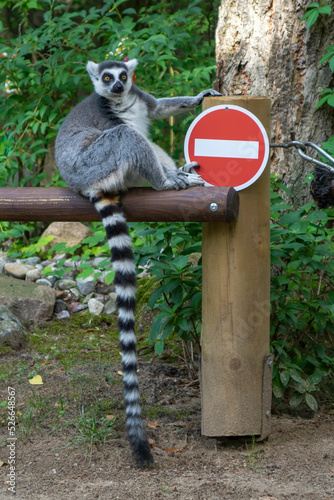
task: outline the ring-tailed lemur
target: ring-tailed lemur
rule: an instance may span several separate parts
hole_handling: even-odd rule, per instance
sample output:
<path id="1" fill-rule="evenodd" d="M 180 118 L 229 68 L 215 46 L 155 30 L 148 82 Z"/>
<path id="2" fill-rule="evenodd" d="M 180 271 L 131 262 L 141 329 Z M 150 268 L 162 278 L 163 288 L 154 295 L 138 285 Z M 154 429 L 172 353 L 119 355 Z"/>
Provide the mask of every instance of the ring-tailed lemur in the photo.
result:
<path id="1" fill-rule="evenodd" d="M 198 165 L 192 162 L 177 171 L 173 161 L 161 148 L 149 141 L 148 136 L 149 121 L 153 118 L 166 118 L 197 106 L 209 95 L 221 95 L 213 90 L 207 90 L 194 97 L 181 97 L 157 99 L 133 85 L 132 78 L 138 60 L 133 59 L 127 62 L 106 61 L 99 64 L 88 62 L 87 69 L 96 90 L 72 110 L 61 126 L 56 141 L 56 163 L 63 178 L 70 188 L 89 198 L 99 213 L 105 228 L 111 252 L 111 258 L 115 272 L 114 282 L 117 296 L 118 318 L 122 356 L 127 428 L 130 441 L 134 454 L 140 465 L 149 465 L 153 460 L 142 422 L 137 372 L 136 343 L 134 323 L 136 272 L 126 221 L 118 194 L 125 191 L 128 187 L 147 181 L 157 190 L 184 189 L 190 186 L 204 185 L 202 179 L 196 174 L 190 173 L 191 168 Z"/>

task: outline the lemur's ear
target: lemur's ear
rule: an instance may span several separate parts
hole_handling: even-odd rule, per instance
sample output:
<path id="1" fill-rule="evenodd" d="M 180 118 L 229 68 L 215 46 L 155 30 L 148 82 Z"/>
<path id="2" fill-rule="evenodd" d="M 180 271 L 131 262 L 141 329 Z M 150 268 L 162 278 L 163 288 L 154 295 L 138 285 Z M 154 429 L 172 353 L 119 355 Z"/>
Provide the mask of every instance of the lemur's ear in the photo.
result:
<path id="1" fill-rule="evenodd" d="M 98 64 L 95 63 L 91 61 L 89 61 L 86 66 L 86 68 L 89 74 L 92 81 L 97 80 L 98 80 L 99 76 L 98 68 Z"/>
<path id="2" fill-rule="evenodd" d="M 138 64 L 138 63 L 137 59 L 133 59 L 128 61 L 127 60 L 126 64 L 130 73 L 133 73 L 134 70 Z"/>

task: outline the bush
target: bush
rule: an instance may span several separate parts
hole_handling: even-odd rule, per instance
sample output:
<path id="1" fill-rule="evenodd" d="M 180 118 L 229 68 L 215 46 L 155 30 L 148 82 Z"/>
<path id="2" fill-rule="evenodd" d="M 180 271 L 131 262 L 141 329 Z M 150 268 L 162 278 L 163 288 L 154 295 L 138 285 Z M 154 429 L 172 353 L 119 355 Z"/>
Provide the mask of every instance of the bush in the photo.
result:
<path id="1" fill-rule="evenodd" d="M 46 178 L 44 167 L 59 127 L 69 110 L 81 99 L 93 91 L 85 67 L 88 60 L 99 62 L 108 59 L 138 58 L 140 63 L 137 69 L 137 81 L 142 88 L 158 96 L 193 95 L 211 85 L 215 70 L 214 47 L 204 38 L 212 22 L 200 6 L 202 2 L 196 0 L 186 7 L 174 10 L 166 3 L 162 9 L 159 3 L 136 12 L 133 8 L 125 8 L 126 0 L 105 0 L 102 8 L 93 6 L 85 8 L 78 2 L 73 2 L 70 8 L 54 0 L 48 2 L 23 0 L 14 4 L 8 0 L 1 0 L 0 5 L 11 12 L 10 21 L 15 25 L 14 18 L 21 14 L 20 35 L 11 38 L 0 24 L 0 90 L 2 97 L 0 112 L 0 186 L 12 185 L 37 185 Z M 159 136 L 164 132 L 163 145 L 172 149 L 178 159 L 181 151 L 180 144 L 174 141 L 178 126 L 170 121 L 171 130 L 167 125 L 158 124 L 152 135 Z M 29 27 L 27 13 L 30 6 L 42 9 L 44 20 L 38 28 Z M 61 184 L 59 173 L 55 173 L 51 183 Z"/>
<path id="2" fill-rule="evenodd" d="M 273 179 L 271 198 L 272 209 L 271 240 L 271 349 L 274 355 L 273 394 L 276 401 L 287 400 L 293 409 L 304 402 L 315 412 L 318 406 L 314 393 L 318 391 L 325 376 L 334 374 L 334 351 L 333 347 L 334 329 L 334 293 L 333 289 L 334 273 L 332 231 L 329 226 L 334 214 L 333 209 L 319 211 L 313 202 L 296 211 L 287 206 L 279 193 L 281 189 L 287 190 L 283 184 Z M 149 300 L 149 306 L 159 312 L 153 321 L 149 340 L 154 343 L 157 353 L 161 354 L 166 340 L 179 338 L 195 348 L 185 350 L 185 360 L 191 365 L 190 352 L 200 353 L 199 339 L 201 324 L 201 261 L 194 268 L 189 261 L 189 254 L 201 251 L 201 233 L 199 224 L 189 224 L 167 225 L 161 224 L 153 229 L 139 231 L 138 236 L 150 236 L 152 242 L 144 247 L 140 259 L 151 262 L 150 269 L 160 284 Z"/>
<path id="3" fill-rule="evenodd" d="M 275 364 L 273 376 L 273 395 L 279 402 L 284 398 L 288 400 L 292 409 L 304 401 L 312 409 L 316 411 L 318 403 L 312 393 L 318 390 L 323 377 L 333 372 L 334 358 L 327 355 L 326 351 L 333 353 L 334 318 L 334 292 L 333 288 L 334 272 L 332 231 L 330 227 L 334 213 L 333 209 L 318 211 L 314 203 L 309 203 L 295 212 L 285 205 L 277 190 L 282 184 L 275 182 L 273 186 L 272 201 L 271 250 L 272 273 L 271 284 L 271 340 L 272 350 L 275 356 Z M 281 216 L 283 209 L 286 213 Z"/>

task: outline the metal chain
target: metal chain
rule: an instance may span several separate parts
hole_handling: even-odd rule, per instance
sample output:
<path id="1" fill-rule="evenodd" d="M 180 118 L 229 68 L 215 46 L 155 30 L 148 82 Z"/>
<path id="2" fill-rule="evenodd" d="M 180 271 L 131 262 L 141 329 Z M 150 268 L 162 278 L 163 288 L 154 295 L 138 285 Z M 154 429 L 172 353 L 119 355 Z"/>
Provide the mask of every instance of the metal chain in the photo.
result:
<path id="1" fill-rule="evenodd" d="M 304 159 L 313 163 L 317 165 L 325 168 L 333 172 L 334 172 L 334 158 L 331 156 L 319 146 L 311 142 L 301 142 L 295 140 L 295 134 L 291 131 L 291 141 L 287 143 L 271 143 L 270 146 L 272 148 L 278 147 L 287 148 L 295 147 L 299 155 Z M 305 154 L 306 148 L 312 148 L 325 157 L 333 166 L 330 165 L 312 157 Z"/>

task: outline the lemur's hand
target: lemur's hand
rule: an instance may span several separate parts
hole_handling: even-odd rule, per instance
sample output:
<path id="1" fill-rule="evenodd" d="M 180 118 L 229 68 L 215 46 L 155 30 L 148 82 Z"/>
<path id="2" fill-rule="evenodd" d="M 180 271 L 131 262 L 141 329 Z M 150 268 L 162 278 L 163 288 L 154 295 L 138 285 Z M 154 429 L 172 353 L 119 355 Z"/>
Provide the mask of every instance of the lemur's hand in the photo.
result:
<path id="1" fill-rule="evenodd" d="M 202 91 L 197 97 L 199 101 L 199 105 L 203 101 L 204 97 L 211 96 L 221 96 L 222 94 L 212 89 L 207 89 L 209 90 Z"/>
<path id="2" fill-rule="evenodd" d="M 199 186 L 204 185 L 204 180 L 193 170 L 193 167 L 197 167 L 199 165 L 195 162 L 192 162 L 177 170 L 168 170 L 168 177 L 160 189 L 176 189 L 174 190 L 187 189 L 188 187 Z M 189 173 L 193 171 L 195 173 Z"/>
<path id="3" fill-rule="evenodd" d="M 193 169 L 201 166 L 196 162 L 191 162 L 189 163 L 188 163 L 178 169 L 179 172 L 184 172 L 193 174 L 198 176 L 197 172 Z"/>

